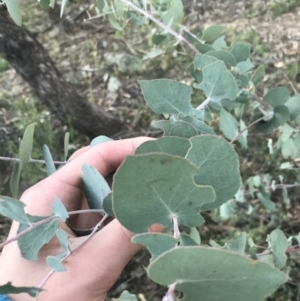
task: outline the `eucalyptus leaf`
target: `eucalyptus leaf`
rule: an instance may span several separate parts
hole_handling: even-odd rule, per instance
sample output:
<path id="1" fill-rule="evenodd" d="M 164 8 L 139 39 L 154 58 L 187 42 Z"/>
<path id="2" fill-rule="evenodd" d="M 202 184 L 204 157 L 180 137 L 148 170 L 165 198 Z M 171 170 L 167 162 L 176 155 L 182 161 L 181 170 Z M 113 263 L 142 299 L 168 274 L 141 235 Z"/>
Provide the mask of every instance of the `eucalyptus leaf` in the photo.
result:
<path id="1" fill-rule="evenodd" d="M 213 50 L 206 53 L 207 56 L 211 56 L 219 60 L 224 62 L 225 66 L 229 69 L 237 64 L 236 63 L 235 57 L 228 51 L 226 50 Z"/>
<path id="2" fill-rule="evenodd" d="M 60 229 L 59 229 L 56 231 L 56 235 L 59 241 L 61 246 L 64 250 L 69 251 L 69 246 L 70 242 L 68 236 L 68 234 L 64 231 Z"/>
<path id="3" fill-rule="evenodd" d="M 273 107 L 281 106 L 281 105 L 285 104 L 290 97 L 290 94 L 288 89 L 284 87 L 276 87 L 268 92 L 264 97 L 264 100 Z"/>
<path id="4" fill-rule="evenodd" d="M 106 136 L 101 136 L 103 135 L 99 136 L 93 139 L 90 144 L 91 147 L 96 146 L 96 145 L 111 141 L 112 141 L 114 140 Z"/>
<path id="5" fill-rule="evenodd" d="M 38 260 L 38 254 L 40 250 L 45 244 L 49 243 L 51 239 L 55 236 L 56 232 L 59 227 L 59 222 L 58 218 L 47 222 L 34 229 L 27 233 L 23 236 L 18 239 L 18 243 L 21 253 L 22 257 L 28 260 Z M 18 230 L 18 234 L 19 233 L 27 229 L 29 225 L 24 223 L 20 223 Z M 31 216 L 31 222 L 38 222 L 48 217 L 43 217 L 37 216 L 39 217 Z"/>
<path id="6" fill-rule="evenodd" d="M 210 210 L 218 207 L 230 199 L 234 197 L 240 186 L 241 180 L 239 170 L 239 164 L 238 157 L 231 144 L 223 139 L 216 136 L 203 135 L 203 136 L 194 137 L 190 139 L 192 146 L 188 152 L 186 158 L 196 165 L 199 169 L 195 176 L 195 181 L 197 185 L 209 185 L 214 188 L 216 195 L 216 199 L 214 203 L 204 204 L 201 208 L 201 210 Z"/>
<path id="7" fill-rule="evenodd" d="M 202 243 L 201 242 L 201 240 L 199 232 L 197 228 L 193 227 L 191 227 L 190 232 L 190 237 L 198 244 Z"/>
<path id="8" fill-rule="evenodd" d="M 44 9 L 48 9 L 50 6 L 50 0 L 41 0 L 39 1 L 42 8 Z"/>
<path id="9" fill-rule="evenodd" d="M 262 81 L 263 81 L 265 73 L 265 70 L 263 65 L 262 65 L 258 67 L 255 71 L 251 78 L 251 80 L 254 84 L 256 86 Z"/>
<path id="10" fill-rule="evenodd" d="M 105 212 L 106 213 L 110 216 L 115 217 L 114 211 L 113 210 L 112 197 L 112 193 L 110 193 L 104 198 L 103 203 L 103 209 Z"/>
<path id="11" fill-rule="evenodd" d="M 13 168 L 13 172 L 12 175 L 10 179 L 10 189 L 13 197 L 16 198 L 18 195 L 19 184 L 20 180 L 21 172 L 21 167 L 19 163 L 15 163 Z"/>
<path id="12" fill-rule="evenodd" d="M 33 145 L 33 141 L 34 129 L 36 125 L 36 123 L 34 123 L 26 127 L 20 146 L 20 152 L 19 156 L 20 160 L 20 166 L 21 170 L 22 170 L 31 158 L 31 156 Z"/>
<path id="13" fill-rule="evenodd" d="M 293 120 L 297 118 L 300 114 L 300 94 L 297 94 L 290 98 L 289 98 L 285 104 L 285 106 L 289 109 L 290 115 L 291 120 Z"/>
<path id="14" fill-rule="evenodd" d="M 157 233 L 145 233 L 136 235 L 132 238 L 132 242 L 138 244 L 144 245 L 147 248 L 151 255 L 153 260 L 165 252 L 175 247 L 176 247 L 178 240 L 173 237 L 167 234 Z"/>
<path id="15" fill-rule="evenodd" d="M 176 120 L 176 121 L 171 120 L 165 121 L 167 120 L 160 120 L 162 121 L 158 121 L 155 123 L 155 127 L 162 129 L 164 132 L 164 136 L 172 136 L 185 138 L 189 138 L 198 135 L 198 131 L 196 130 L 194 126 L 187 122 L 183 121 Z"/>
<path id="16" fill-rule="evenodd" d="M 159 139 L 151 141 L 147 141 L 145 142 L 137 148 L 135 154 L 141 154 L 157 152 L 161 152 L 173 155 L 184 157 L 186 156 L 188 150 L 191 146 L 190 141 L 187 139 L 179 137 L 164 137 Z"/>
<path id="17" fill-rule="evenodd" d="M 265 188 L 261 185 L 259 187 L 259 193 L 258 191 L 257 196 L 260 201 L 265 208 L 269 210 L 274 211 L 276 210 L 276 207 L 274 203 L 270 198 L 270 193 L 266 192 Z"/>
<path id="18" fill-rule="evenodd" d="M 261 132 L 266 134 L 270 134 L 275 128 L 281 125 L 282 125 L 289 120 L 289 116 L 290 114 L 288 108 L 284 105 L 280 105 L 275 107 L 273 116 L 269 121 L 263 122 L 257 124 L 253 127 L 256 133 L 257 132 Z"/>
<path id="19" fill-rule="evenodd" d="M 23 25 L 22 24 L 22 17 L 21 17 L 19 0 L 3 0 L 3 1 L 6 5 L 8 11 L 11 17 L 15 23 L 19 26 Z"/>
<path id="20" fill-rule="evenodd" d="M 246 61 L 240 62 L 235 65 L 239 68 L 241 73 L 245 73 L 249 71 L 250 70 L 255 67 L 249 58 Z"/>
<path id="21" fill-rule="evenodd" d="M 245 249 L 247 240 L 246 239 L 246 233 L 244 232 L 242 232 L 239 236 L 229 243 L 226 244 L 226 248 L 230 251 L 238 253 L 243 254 L 245 253 Z"/>
<path id="22" fill-rule="evenodd" d="M 52 156 L 49 149 L 47 145 L 44 145 L 43 148 L 44 162 L 45 160 L 47 172 L 48 176 L 49 176 L 55 172 L 56 170 L 53 160 Z"/>
<path id="23" fill-rule="evenodd" d="M 147 271 L 150 278 L 161 285 L 168 285 L 175 284 L 175 289 L 184 293 L 184 301 L 191 301 L 199 300 L 199 296 L 201 296 L 201 301 L 215 301 L 219 300 L 230 301 L 262 301 L 272 294 L 277 288 L 288 280 L 287 276 L 267 263 L 256 261 L 244 256 L 219 249 L 196 246 L 197 247 L 179 247 L 166 252 L 160 256 L 150 264 Z"/>
<path id="24" fill-rule="evenodd" d="M 203 90 L 207 98 L 209 98 L 211 103 L 219 104 L 222 99 L 226 98 L 234 101 L 237 96 L 237 87 L 234 79 L 231 73 L 227 69 L 225 65 L 221 60 L 216 62 L 208 65 L 204 67 L 202 71 L 203 73 L 203 81 L 199 84 L 195 84 L 194 87 Z"/>
<path id="25" fill-rule="evenodd" d="M 226 111 L 227 110 L 222 109 L 220 112 L 220 126 L 222 131 L 226 138 L 227 138 L 230 140 L 231 140 L 238 135 L 239 131 L 238 127 L 239 125 L 239 124 L 235 117 L 231 114 Z"/>
<path id="26" fill-rule="evenodd" d="M 116 217 L 123 226 L 135 233 L 146 232 L 151 225 L 158 223 L 167 228 L 172 224 L 173 217 L 176 217 L 180 223 L 189 227 L 201 225 L 204 221 L 199 212 L 200 207 L 206 203 L 213 202 L 215 198 L 215 194 L 212 188 L 208 186 L 199 186 L 194 184 L 194 177 L 197 171 L 197 167 L 184 158 L 158 153 L 153 154 L 139 155 L 132 157 L 128 157 L 115 174 L 113 186 L 113 207 Z"/>
<path id="27" fill-rule="evenodd" d="M 112 301 L 138 301 L 137 297 L 135 295 L 131 294 L 126 290 L 124 291 L 123 291 L 121 295 L 120 295 L 118 299 L 113 298 Z"/>
<path id="28" fill-rule="evenodd" d="M 276 229 L 269 234 L 267 238 L 268 246 L 268 248 L 272 251 L 273 259 L 274 266 L 279 269 L 281 269 L 285 266 L 287 259 L 286 251 L 289 246 L 289 243 L 285 235 L 280 229 Z"/>
<path id="29" fill-rule="evenodd" d="M 213 63 L 219 61 L 215 57 L 207 55 L 202 55 L 196 54 L 196 55 L 193 62 L 194 69 L 194 73 L 195 77 L 199 84 L 200 83 L 201 83 L 203 79 L 203 76 L 202 69 L 206 66 Z"/>
<path id="30" fill-rule="evenodd" d="M 211 50 L 215 50 L 215 48 L 211 45 L 207 44 L 203 44 L 197 43 L 195 46 L 197 49 L 201 54 L 205 54 L 207 52 Z"/>
<path id="31" fill-rule="evenodd" d="M 227 44 L 225 40 L 225 36 L 221 36 L 221 37 L 214 41 L 214 44 L 213 42 L 212 47 L 215 48 L 211 50 L 220 50 L 225 49 L 227 48 Z"/>
<path id="32" fill-rule="evenodd" d="M 30 224 L 30 222 L 27 215 L 25 214 L 24 210 L 25 204 L 22 202 L 13 198 L 11 198 L 7 196 L 0 196 L 0 213 L 1 215 L 9 218 L 20 223 Z"/>
<path id="33" fill-rule="evenodd" d="M 212 43 L 219 38 L 225 34 L 225 27 L 220 25 L 214 25 L 207 27 L 203 32 L 201 39 L 205 41 L 210 44 L 211 43 Z"/>
<path id="34" fill-rule="evenodd" d="M 234 43 L 229 50 L 235 58 L 235 59 L 237 63 L 245 61 L 250 57 L 250 53 L 251 45 L 247 43 L 243 43 L 237 42 L 239 43 Z"/>
<path id="35" fill-rule="evenodd" d="M 182 233 L 180 235 L 180 244 L 181 248 L 183 246 L 196 246 L 198 245 L 194 239 L 190 236 L 186 234 Z"/>
<path id="36" fill-rule="evenodd" d="M 52 210 L 54 215 L 58 216 L 61 220 L 65 222 L 69 216 L 65 206 L 64 205 L 58 197 L 54 197 L 54 204 L 51 205 Z"/>
<path id="37" fill-rule="evenodd" d="M 190 104 L 192 90 L 188 85 L 183 84 L 176 81 L 165 79 L 157 79 L 159 80 L 143 81 L 139 81 L 145 100 L 150 107 L 155 113 L 160 114 L 173 114 L 176 116 L 180 114 L 189 115 L 193 113 L 194 109 Z"/>
<path id="38" fill-rule="evenodd" d="M 201 134 L 208 134 L 215 135 L 215 133 L 212 128 L 202 121 L 198 119 L 194 116 L 184 116 L 180 115 L 176 118 L 178 118 L 178 120 L 184 121 L 189 123 Z"/>
<path id="39" fill-rule="evenodd" d="M 68 252 L 64 252 L 55 256 L 49 256 L 46 258 L 46 262 L 48 266 L 49 267 L 56 272 L 62 272 L 66 271 L 66 270 L 65 266 L 61 262 L 63 258 L 67 255 Z"/>
<path id="40" fill-rule="evenodd" d="M 11 282 L 9 282 L 4 285 L 1 285 L 0 288 L 0 293 L 1 295 L 16 294 L 26 293 L 32 297 L 36 297 L 38 293 L 42 291 L 42 289 L 41 288 L 33 287 L 17 287 L 12 285 Z"/>
<path id="41" fill-rule="evenodd" d="M 82 167 L 82 176 L 83 188 L 85 195 L 86 195 L 90 210 L 91 209 L 102 209 L 103 201 L 103 200 L 111 191 L 110 187 L 109 186 L 104 178 L 97 170 L 97 169 L 90 165 L 85 163 Z"/>

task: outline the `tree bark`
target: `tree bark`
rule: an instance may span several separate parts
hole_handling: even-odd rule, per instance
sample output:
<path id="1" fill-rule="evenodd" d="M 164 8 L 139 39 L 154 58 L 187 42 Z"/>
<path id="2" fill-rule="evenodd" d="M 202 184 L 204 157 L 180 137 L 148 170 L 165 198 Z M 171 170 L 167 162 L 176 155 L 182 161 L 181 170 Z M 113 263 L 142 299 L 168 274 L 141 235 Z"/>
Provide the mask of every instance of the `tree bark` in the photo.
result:
<path id="1" fill-rule="evenodd" d="M 32 34 L 24 27 L 20 27 L 15 24 L 8 15 L 7 11 L 0 7 L 0 53 L 31 87 L 34 95 L 64 124 L 70 123 L 79 132 L 91 138 L 101 135 L 111 136 L 123 130 L 124 126 L 119 120 L 103 110 L 98 106 L 93 105 L 80 95 L 76 91 L 73 85 L 69 83 L 64 79 L 47 52 Z"/>

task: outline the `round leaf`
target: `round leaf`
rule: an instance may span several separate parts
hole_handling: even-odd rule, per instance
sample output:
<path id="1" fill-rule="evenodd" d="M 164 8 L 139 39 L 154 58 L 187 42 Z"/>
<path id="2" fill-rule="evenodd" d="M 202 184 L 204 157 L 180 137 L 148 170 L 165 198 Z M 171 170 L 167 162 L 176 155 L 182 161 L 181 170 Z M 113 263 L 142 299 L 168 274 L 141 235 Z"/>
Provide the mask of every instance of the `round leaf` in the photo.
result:
<path id="1" fill-rule="evenodd" d="M 203 223 L 203 219 L 199 213 L 199 209 L 203 204 L 214 201 L 215 197 L 215 193 L 211 187 L 195 185 L 194 178 L 197 171 L 197 167 L 184 158 L 164 154 L 154 153 L 156 154 L 139 155 L 132 157 L 128 157 L 115 174 L 113 188 L 113 207 L 116 217 L 123 226 L 135 233 L 147 232 L 148 227 L 156 223 L 162 224 L 167 229 L 172 223 L 172 218 L 177 217 L 180 223 L 190 227 L 199 225 Z"/>
<path id="2" fill-rule="evenodd" d="M 216 195 L 216 199 L 214 203 L 206 204 L 201 207 L 202 210 L 210 210 L 218 207 L 230 199 L 234 197 L 240 186 L 241 180 L 239 170 L 239 164 L 238 157 L 231 144 L 230 144 L 225 140 L 216 136 L 199 136 L 190 139 L 192 146 L 188 152 L 186 158 L 199 167 L 199 169 L 195 177 L 196 184 L 201 185 L 209 185 L 214 188 Z"/>
<path id="3" fill-rule="evenodd" d="M 183 247 L 175 248 L 164 253 L 151 263 L 148 269 L 148 275 L 154 281 L 162 285 L 168 285 L 175 284 L 175 289 L 184 293 L 184 301 L 191 301 L 199 300 L 199 296 L 201 296 L 201 301 L 217 301 L 221 300 L 226 301 L 261 301 L 265 299 L 274 292 L 277 288 L 288 280 L 287 276 L 268 264 L 253 260 L 248 257 L 222 250 L 218 250 L 211 248 L 195 246 L 197 247 Z"/>

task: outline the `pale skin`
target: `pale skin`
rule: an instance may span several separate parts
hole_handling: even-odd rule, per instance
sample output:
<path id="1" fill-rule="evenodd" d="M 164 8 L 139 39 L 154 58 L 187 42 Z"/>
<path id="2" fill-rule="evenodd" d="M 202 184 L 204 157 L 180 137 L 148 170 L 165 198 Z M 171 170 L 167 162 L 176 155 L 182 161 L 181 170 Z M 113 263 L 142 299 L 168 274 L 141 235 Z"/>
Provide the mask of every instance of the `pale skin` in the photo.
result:
<path id="1" fill-rule="evenodd" d="M 65 265 L 67 271 L 62 273 L 56 273 L 49 279 L 44 287 L 44 291 L 39 296 L 38 301 L 70 300 L 99 301 L 105 300 L 108 291 L 116 281 L 128 261 L 140 250 L 141 246 L 131 243 L 132 233 L 125 229 L 117 220 L 113 220 L 97 233 L 84 245 L 66 260 Z M 120 166 L 126 157 L 133 154 L 138 146 L 150 138 L 136 138 L 103 143 L 92 148 L 86 147 L 79 150 L 73 155 L 70 162 L 49 177 L 30 188 L 23 193 L 21 200 L 26 204 L 25 211 L 33 215 L 48 215 L 51 211 L 51 205 L 54 201 L 54 196 L 58 197 L 64 204 L 68 211 L 80 210 L 89 208 L 83 194 L 81 183 L 81 168 L 84 162 L 93 165 L 105 177 Z M 0 260 L 0 285 L 11 281 L 14 286 L 38 286 L 51 270 L 44 261 L 48 255 L 54 255 L 61 252 L 58 242 L 54 240 L 41 250 L 38 261 L 27 261 L 22 258 L 16 241 L 4 247 Z M 72 217 L 71 224 L 77 228 L 91 228 L 102 218 L 96 213 L 92 214 L 82 214 Z M 61 223 L 61 228 L 69 234 L 72 250 L 86 237 L 76 237 L 66 224 Z M 12 301 L 30 301 L 35 299 L 26 294 L 9 295 Z M 10 231 L 8 239 L 15 236 L 18 224 L 14 222 Z M 152 227 L 152 231 L 158 231 L 161 227 Z"/>

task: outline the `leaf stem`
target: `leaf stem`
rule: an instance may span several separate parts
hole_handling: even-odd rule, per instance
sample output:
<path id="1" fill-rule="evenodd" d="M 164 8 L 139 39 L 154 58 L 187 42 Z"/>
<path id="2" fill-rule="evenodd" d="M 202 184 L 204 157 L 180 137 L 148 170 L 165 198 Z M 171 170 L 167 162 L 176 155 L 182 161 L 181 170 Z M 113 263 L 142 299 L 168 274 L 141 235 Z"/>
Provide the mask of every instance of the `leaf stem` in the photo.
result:
<path id="1" fill-rule="evenodd" d="M 197 41 L 201 44 L 203 44 L 206 42 L 200 39 L 194 34 L 185 27 L 184 28 L 183 30 Z"/>
<path id="2" fill-rule="evenodd" d="M 209 97 L 197 107 L 196 110 L 201 110 L 205 109 L 206 105 L 207 106 L 211 99 Z"/>
<path id="3" fill-rule="evenodd" d="M 163 301 L 174 301 L 175 299 L 175 289 L 176 283 L 174 283 L 170 285 L 168 290 L 167 293 L 162 300 Z"/>
<path id="4" fill-rule="evenodd" d="M 104 213 L 104 210 L 102 209 L 86 209 L 84 210 L 69 211 L 68 214 L 70 215 L 82 214 L 91 213 Z"/>
<path id="5" fill-rule="evenodd" d="M 173 230 L 174 228 L 173 232 L 174 238 L 178 239 L 180 235 L 179 224 L 178 226 L 178 221 L 177 217 L 174 217 L 173 215 Z"/>
<path id="6" fill-rule="evenodd" d="M 17 158 L 5 157 L 0 156 L 0 160 L 3 161 L 9 161 L 19 163 L 20 161 L 21 160 Z M 31 159 L 27 162 L 32 163 L 45 164 L 47 163 L 43 160 L 39 160 Z M 54 164 L 59 165 L 64 165 L 68 162 L 64 161 L 63 162 L 61 161 L 53 161 Z"/>
<path id="7" fill-rule="evenodd" d="M 23 231 L 19 233 L 15 236 L 8 240 L 7 240 L 0 244 L 0 249 L 1 249 L 8 244 L 17 240 L 25 235 L 36 228 L 46 223 L 59 218 L 58 216 L 50 216 L 40 221 L 33 223 L 31 223 L 29 227 Z"/>
<path id="8" fill-rule="evenodd" d="M 246 131 L 254 125 L 261 121 L 265 119 L 266 116 L 262 116 L 262 117 L 256 120 L 250 124 L 236 135 L 230 142 L 230 144 L 232 144 Z"/>
<path id="9" fill-rule="evenodd" d="M 171 34 L 179 41 L 181 41 L 185 43 L 188 47 L 196 53 L 200 53 L 197 48 L 193 45 L 186 39 L 183 36 L 172 29 L 157 19 L 151 14 L 134 5 L 134 4 L 126 0 L 118 0 L 121 2 L 125 4 L 129 7 L 143 15 Z"/>

